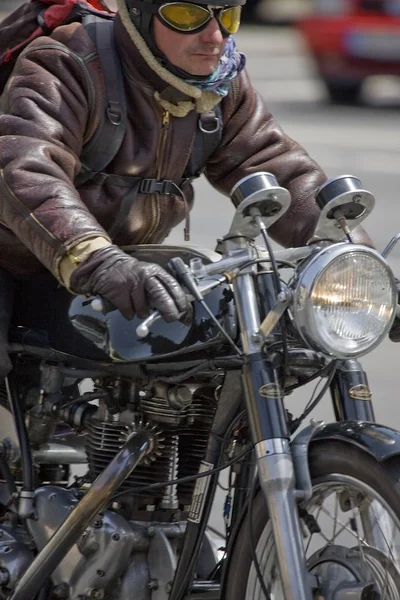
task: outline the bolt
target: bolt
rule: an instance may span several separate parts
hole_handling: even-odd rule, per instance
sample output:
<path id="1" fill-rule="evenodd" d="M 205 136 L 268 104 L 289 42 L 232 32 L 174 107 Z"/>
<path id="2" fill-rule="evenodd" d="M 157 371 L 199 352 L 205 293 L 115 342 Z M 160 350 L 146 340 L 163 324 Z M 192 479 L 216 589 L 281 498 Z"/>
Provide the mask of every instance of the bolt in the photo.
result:
<path id="1" fill-rule="evenodd" d="M 361 195 L 355 195 L 355 197 L 354 195 L 352 199 L 353 201 L 353 202 L 357 203 L 361 201 L 362 199 Z"/>
<path id="2" fill-rule="evenodd" d="M 56 499 L 56 495 L 57 494 L 53 493 L 49 495 L 49 501 L 52 501 Z"/>
<path id="3" fill-rule="evenodd" d="M 173 513 L 171 517 L 171 522 L 176 522 L 180 521 L 181 517 L 181 516 L 180 512 L 175 512 L 177 513 Z"/>
<path id="4" fill-rule="evenodd" d="M 120 539 L 120 535 L 118 533 L 114 533 L 112 536 L 112 539 L 115 541 L 119 541 Z"/>
<path id="5" fill-rule="evenodd" d="M 96 600 L 103 600 L 104 596 L 104 590 L 95 588 L 90 590 L 89 597 L 92 598 Z"/>
<path id="6" fill-rule="evenodd" d="M 93 527 L 96 528 L 101 528 L 103 525 L 103 520 L 101 518 L 97 518 L 93 523 Z"/>
<path id="7" fill-rule="evenodd" d="M 154 579 L 153 579 L 149 581 L 148 586 L 147 586 L 150 591 L 155 590 L 157 590 L 159 586 L 158 585 L 158 580 Z"/>
<path id="8" fill-rule="evenodd" d="M 56 585 L 53 590 L 51 596 L 52 600 L 68 600 L 69 596 L 69 586 L 67 583 L 63 582 L 63 583 Z"/>
<path id="9" fill-rule="evenodd" d="M 258 333 L 253 333 L 251 336 L 251 340 L 254 344 L 258 345 L 262 343 L 262 336 Z"/>
<path id="10" fill-rule="evenodd" d="M 100 569 L 99 569 L 96 571 L 98 576 L 100 577 L 104 577 L 105 575 L 105 571 Z"/>

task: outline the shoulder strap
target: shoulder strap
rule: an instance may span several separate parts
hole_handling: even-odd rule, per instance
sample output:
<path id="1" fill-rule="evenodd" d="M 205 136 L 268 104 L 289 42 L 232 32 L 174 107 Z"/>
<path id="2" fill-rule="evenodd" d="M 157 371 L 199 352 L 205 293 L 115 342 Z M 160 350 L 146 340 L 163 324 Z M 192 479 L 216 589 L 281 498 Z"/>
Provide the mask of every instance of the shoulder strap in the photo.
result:
<path id="1" fill-rule="evenodd" d="M 121 62 L 115 46 L 113 21 L 92 15 L 86 15 L 83 20 L 83 24 L 97 49 L 105 81 L 106 99 L 106 104 L 104 116 L 100 125 L 90 140 L 83 149 L 81 159 L 83 167 L 75 182 L 77 187 L 91 179 L 94 174 L 103 171 L 116 155 L 122 143 L 125 134 L 127 114 L 124 83 Z"/>
<path id="2" fill-rule="evenodd" d="M 219 102 L 213 110 L 199 115 L 195 136 L 190 157 L 184 172 L 184 177 L 188 178 L 199 177 L 204 170 L 208 159 L 218 146 L 222 136 L 222 110 Z"/>

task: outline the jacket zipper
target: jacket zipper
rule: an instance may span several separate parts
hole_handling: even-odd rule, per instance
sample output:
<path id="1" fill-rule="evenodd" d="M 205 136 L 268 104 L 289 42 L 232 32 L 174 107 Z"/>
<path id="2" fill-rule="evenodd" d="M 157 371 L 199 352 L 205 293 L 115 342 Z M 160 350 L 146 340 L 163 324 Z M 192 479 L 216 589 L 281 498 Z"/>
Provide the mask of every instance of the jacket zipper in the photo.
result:
<path id="1" fill-rule="evenodd" d="M 161 180 L 161 175 L 164 155 L 170 120 L 169 113 L 168 111 L 164 109 L 162 117 L 162 123 L 160 135 L 158 142 L 156 158 L 156 176 L 157 180 Z M 151 223 L 148 230 L 139 243 L 144 245 L 149 240 L 156 230 L 160 221 L 160 210 L 158 194 L 150 194 L 151 212 Z"/>

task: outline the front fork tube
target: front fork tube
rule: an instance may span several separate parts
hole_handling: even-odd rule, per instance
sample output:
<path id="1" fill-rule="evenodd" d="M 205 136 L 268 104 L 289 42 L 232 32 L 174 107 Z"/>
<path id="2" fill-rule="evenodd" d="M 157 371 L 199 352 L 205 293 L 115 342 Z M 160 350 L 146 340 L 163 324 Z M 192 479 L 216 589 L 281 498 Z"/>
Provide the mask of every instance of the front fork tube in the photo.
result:
<path id="1" fill-rule="evenodd" d="M 311 580 L 308 573 L 305 557 L 295 495 L 296 491 L 294 470 L 283 403 L 283 395 L 273 366 L 264 355 L 251 355 L 245 365 L 243 375 L 245 395 L 249 420 L 255 446 L 259 481 L 266 500 L 271 521 L 285 600 L 311 600 L 313 596 L 311 588 Z"/>
<path id="2" fill-rule="evenodd" d="M 330 387 L 336 421 L 364 421 L 375 422 L 375 417 L 372 402 L 372 395 L 369 386 L 366 373 L 364 372 L 360 363 L 354 359 L 339 362 L 332 382 Z"/>
<path id="3" fill-rule="evenodd" d="M 259 333 L 260 317 L 253 275 L 249 272 L 239 276 L 234 280 L 233 285 L 240 326 L 245 362 L 243 369 L 243 387 L 250 428 L 256 452 L 259 481 L 266 500 L 272 525 L 285 600 L 312 600 L 312 591 L 307 569 L 295 496 L 296 491 L 293 461 L 289 446 L 289 434 L 283 400 L 284 395 L 280 385 L 276 370 L 272 363 L 262 351 Z"/>
<path id="4" fill-rule="evenodd" d="M 372 396 L 366 374 L 356 359 L 342 361 L 338 364 L 334 378 L 331 384 L 331 393 L 336 421 L 364 421 L 375 422 L 372 400 Z M 390 524 L 387 518 L 387 513 L 379 506 L 363 503 L 358 508 L 366 538 L 368 544 L 385 552 L 387 548 L 386 540 L 390 538 Z"/>

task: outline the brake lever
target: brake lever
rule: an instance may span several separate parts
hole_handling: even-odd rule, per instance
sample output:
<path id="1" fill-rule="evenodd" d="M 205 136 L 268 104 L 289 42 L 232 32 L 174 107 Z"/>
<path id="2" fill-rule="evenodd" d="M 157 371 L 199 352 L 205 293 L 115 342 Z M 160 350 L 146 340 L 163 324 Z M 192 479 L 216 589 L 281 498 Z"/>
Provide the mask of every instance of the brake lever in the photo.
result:
<path id="1" fill-rule="evenodd" d="M 208 293 L 227 280 L 226 274 L 220 274 L 218 275 L 214 275 L 211 281 L 205 281 L 197 290 L 196 297 L 192 294 L 187 294 L 188 301 L 191 302 L 201 296 Z M 157 311 L 154 311 L 136 327 L 136 335 L 141 338 L 146 337 L 149 333 L 150 327 L 156 322 L 162 318 L 161 314 Z M 101 312 L 103 315 L 118 309 L 108 300 L 100 297 L 96 297 L 87 302 L 96 312 Z"/>
<path id="2" fill-rule="evenodd" d="M 137 326 L 136 331 L 136 335 L 140 338 L 144 338 L 148 336 L 150 328 L 153 324 L 162 318 L 162 317 L 159 311 L 155 311 L 148 316 L 145 320 L 143 320 L 141 324 Z"/>
<path id="3" fill-rule="evenodd" d="M 136 333 L 138 337 L 142 338 L 146 337 L 149 333 L 149 329 L 154 323 L 162 318 L 161 314 L 157 311 L 155 311 L 139 324 L 136 329 Z M 115 306 L 108 300 L 104 298 L 98 297 L 94 297 L 90 302 L 92 309 L 103 314 L 117 310 Z"/>

